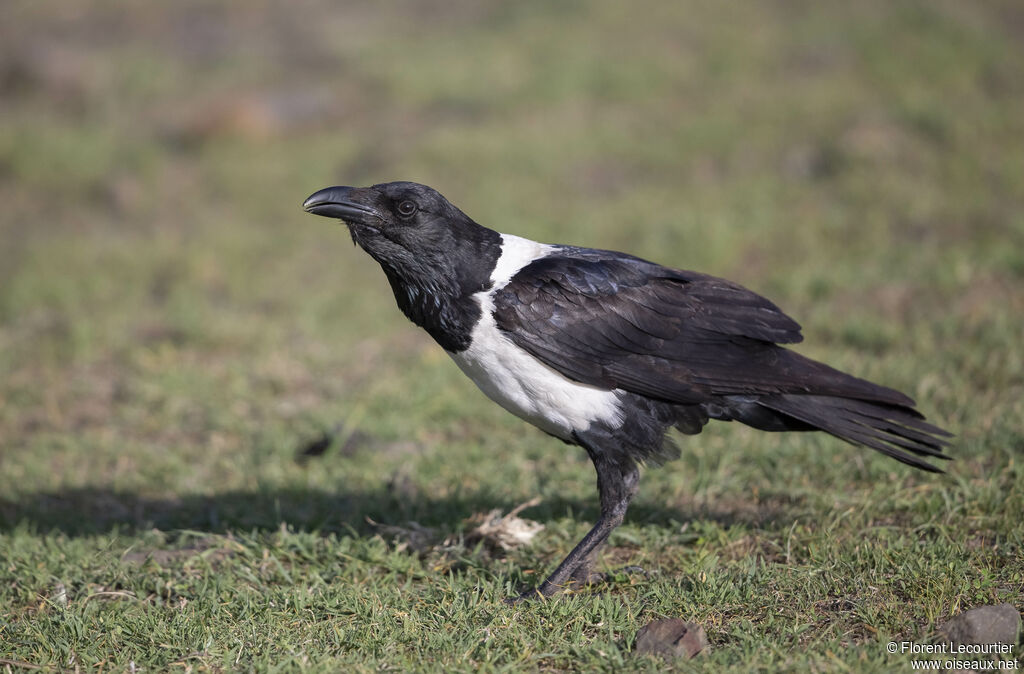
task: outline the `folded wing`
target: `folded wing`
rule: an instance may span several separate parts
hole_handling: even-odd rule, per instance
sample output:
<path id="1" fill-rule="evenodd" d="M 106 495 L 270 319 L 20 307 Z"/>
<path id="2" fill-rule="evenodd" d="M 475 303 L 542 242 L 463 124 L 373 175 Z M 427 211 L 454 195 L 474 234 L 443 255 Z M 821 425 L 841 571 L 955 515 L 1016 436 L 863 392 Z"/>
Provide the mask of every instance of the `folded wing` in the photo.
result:
<path id="1" fill-rule="evenodd" d="M 515 343 L 570 379 L 608 389 L 620 389 L 661 401 L 683 405 L 702 404 L 721 411 L 720 418 L 760 420 L 767 413 L 819 429 L 849 441 L 878 448 L 881 441 L 894 458 L 923 467 L 900 449 L 939 457 L 944 442 L 933 437 L 944 432 L 924 422 L 911 399 L 897 391 L 846 374 L 778 346 L 801 341 L 800 326 L 768 300 L 736 284 L 707 275 L 667 268 L 620 253 L 566 247 L 521 269 L 493 298 L 496 324 Z M 865 402 L 875 412 L 858 416 L 869 421 L 867 430 L 801 410 L 800 399 L 805 396 L 821 414 L 835 414 L 839 398 Z M 898 429 L 881 440 L 874 436 L 880 423 Z"/>

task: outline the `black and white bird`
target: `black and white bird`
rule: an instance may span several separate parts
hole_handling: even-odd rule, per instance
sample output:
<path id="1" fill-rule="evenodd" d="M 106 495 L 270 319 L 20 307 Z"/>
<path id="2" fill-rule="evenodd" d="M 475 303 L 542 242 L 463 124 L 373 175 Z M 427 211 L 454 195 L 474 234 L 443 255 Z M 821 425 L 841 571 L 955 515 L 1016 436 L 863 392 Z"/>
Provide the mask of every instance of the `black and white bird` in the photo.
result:
<path id="1" fill-rule="evenodd" d="M 665 435 L 673 427 L 686 434 L 698 434 L 709 420 L 737 421 L 764 431 L 823 431 L 854 444 L 867 446 L 919 469 L 942 472 L 918 456 L 942 458 L 948 432 L 926 422 L 907 395 L 839 371 L 778 345 L 801 342 L 800 326 L 768 300 L 734 283 L 705 274 L 669 268 L 620 252 L 541 243 L 481 227 L 432 188 L 412 182 L 393 182 L 362 188 L 336 186 L 317 191 L 303 203 L 307 212 L 345 221 L 353 240 L 381 265 L 404 315 L 428 332 L 486 395 L 510 412 L 567 443 L 582 446 L 596 467 L 601 512 L 597 523 L 542 584 L 521 597 L 553 595 L 566 587 L 590 581 L 596 552 L 622 520 L 637 489 L 640 463 L 658 464 L 678 456 L 677 446 Z"/>

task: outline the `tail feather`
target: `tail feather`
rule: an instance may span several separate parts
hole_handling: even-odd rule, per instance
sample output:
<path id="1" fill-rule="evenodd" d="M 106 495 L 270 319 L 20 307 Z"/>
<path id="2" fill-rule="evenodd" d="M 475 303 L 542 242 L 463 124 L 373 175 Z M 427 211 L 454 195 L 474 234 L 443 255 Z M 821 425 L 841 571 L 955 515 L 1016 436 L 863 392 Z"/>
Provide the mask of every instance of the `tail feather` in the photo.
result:
<path id="1" fill-rule="evenodd" d="M 951 458 L 943 453 L 951 434 L 925 421 L 920 413 L 910 407 L 888 403 L 830 396 L 787 394 L 759 397 L 756 404 L 802 422 L 853 444 L 860 444 L 874 449 L 903 463 L 931 472 L 945 472 L 911 454 L 947 460 Z"/>

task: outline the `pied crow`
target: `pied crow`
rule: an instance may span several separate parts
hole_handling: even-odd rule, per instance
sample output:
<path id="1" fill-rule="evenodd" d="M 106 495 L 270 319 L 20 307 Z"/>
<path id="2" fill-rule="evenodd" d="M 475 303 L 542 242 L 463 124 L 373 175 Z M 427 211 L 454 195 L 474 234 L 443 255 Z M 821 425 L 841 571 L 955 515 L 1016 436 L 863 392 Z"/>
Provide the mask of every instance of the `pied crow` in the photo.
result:
<path id="1" fill-rule="evenodd" d="M 854 444 L 864 445 L 919 469 L 942 472 L 917 456 L 942 458 L 948 432 L 926 422 L 907 395 L 839 371 L 780 346 L 802 341 L 799 325 L 768 300 L 732 282 L 703 274 L 666 267 L 620 252 L 540 243 L 480 226 L 431 187 L 411 182 L 393 182 L 362 188 L 336 186 L 317 191 L 304 202 L 304 211 L 345 221 L 353 240 L 380 264 L 405 315 L 432 336 L 471 380 L 493 401 L 552 436 L 585 449 L 596 469 L 601 512 L 597 523 L 541 585 L 519 597 L 547 596 L 592 579 L 595 553 L 622 520 L 638 485 L 640 463 L 658 464 L 678 456 L 677 446 L 666 436 L 671 427 L 689 435 L 699 433 L 709 420 L 736 421 L 766 431 L 823 431 Z"/>

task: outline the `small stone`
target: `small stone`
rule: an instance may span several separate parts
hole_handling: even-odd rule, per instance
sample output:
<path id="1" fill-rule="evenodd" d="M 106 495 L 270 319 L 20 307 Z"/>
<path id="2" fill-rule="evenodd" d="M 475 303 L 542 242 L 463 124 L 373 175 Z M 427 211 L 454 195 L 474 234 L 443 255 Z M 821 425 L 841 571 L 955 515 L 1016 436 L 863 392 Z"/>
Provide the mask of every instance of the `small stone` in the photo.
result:
<path id="1" fill-rule="evenodd" d="M 636 655 L 656 655 L 666 658 L 692 658 L 698 654 L 709 650 L 709 645 L 705 631 L 699 624 L 675 618 L 653 621 L 640 629 L 637 634 L 635 651 Z"/>
<path id="2" fill-rule="evenodd" d="M 947 641 L 956 645 L 967 644 L 1016 644 L 1021 625 L 1021 616 L 1013 605 L 1006 603 L 998 605 L 978 607 L 957 615 L 937 629 L 938 641 Z"/>

